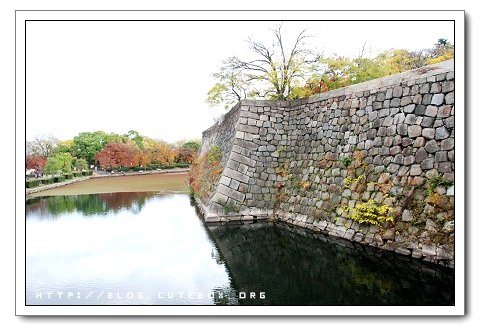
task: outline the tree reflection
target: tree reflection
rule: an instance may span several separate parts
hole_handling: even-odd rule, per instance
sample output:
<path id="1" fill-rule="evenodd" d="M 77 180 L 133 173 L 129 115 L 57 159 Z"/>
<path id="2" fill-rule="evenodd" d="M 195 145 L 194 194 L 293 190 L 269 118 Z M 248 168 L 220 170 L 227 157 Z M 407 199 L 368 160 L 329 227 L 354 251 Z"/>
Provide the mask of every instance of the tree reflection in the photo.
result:
<path id="1" fill-rule="evenodd" d="M 155 196 L 156 192 L 123 192 L 121 193 L 108 193 L 100 194 L 78 195 L 48 196 L 30 199 L 26 201 L 26 216 L 35 215 L 43 217 L 50 216 L 55 217 L 65 213 L 69 213 L 78 212 L 86 216 L 93 215 L 104 215 L 108 213 L 116 213 L 124 210 L 128 210 L 136 214 L 140 212 L 149 198 Z"/>
<path id="2" fill-rule="evenodd" d="M 304 231 L 284 225 L 267 223 L 263 225 L 217 226 L 209 226 L 208 228 L 231 276 L 232 287 L 239 293 L 245 293 L 244 298 L 237 295 L 239 305 L 451 305 L 455 303 L 453 274 L 452 270 L 410 260 L 405 260 L 393 253 L 385 253 L 366 247 L 354 245 L 350 242 Z M 261 292 L 265 293 L 264 299 L 258 299 Z"/>

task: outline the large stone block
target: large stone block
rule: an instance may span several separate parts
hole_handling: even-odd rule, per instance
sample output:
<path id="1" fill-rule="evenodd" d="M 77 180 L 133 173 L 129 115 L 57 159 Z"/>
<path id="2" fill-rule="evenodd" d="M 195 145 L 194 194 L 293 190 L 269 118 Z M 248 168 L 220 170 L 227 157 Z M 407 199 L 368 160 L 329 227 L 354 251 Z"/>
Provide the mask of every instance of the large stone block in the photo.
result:
<path id="1" fill-rule="evenodd" d="M 402 106 L 405 106 L 412 103 L 412 98 L 410 96 L 406 96 L 402 98 L 401 99 L 400 105 Z"/>
<path id="2" fill-rule="evenodd" d="M 236 134 L 236 138 L 243 139 L 244 139 L 244 137 L 245 133 L 241 131 L 237 131 Z"/>
<path id="3" fill-rule="evenodd" d="M 416 158 L 412 155 L 408 156 L 407 155 L 404 159 L 404 160 L 403 164 L 407 166 L 408 166 L 414 163 L 415 159 Z"/>
<path id="4" fill-rule="evenodd" d="M 432 126 L 434 122 L 434 118 L 426 116 L 423 116 L 422 120 L 420 125 L 423 127 L 430 127 Z"/>
<path id="5" fill-rule="evenodd" d="M 446 106 L 441 106 L 438 111 L 437 117 L 440 118 L 446 118 L 450 117 L 452 109 L 453 108 L 449 105 L 444 105 Z"/>
<path id="6" fill-rule="evenodd" d="M 443 104 L 444 98 L 444 94 L 438 93 L 436 94 L 434 94 L 431 100 L 431 104 L 434 105 L 439 106 Z"/>
<path id="7" fill-rule="evenodd" d="M 438 164 L 438 171 L 442 173 L 451 173 L 453 171 L 452 168 L 452 163 L 450 162 L 442 162 Z"/>
<path id="8" fill-rule="evenodd" d="M 249 178 L 247 175 L 239 173 L 239 172 L 227 167 L 227 168 L 224 169 L 223 174 L 225 176 L 230 178 L 235 179 L 241 182 L 248 183 L 249 179 Z"/>
<path id="9" fill-rule="evenodd" d="M 387 126 L 392 126 L 394 121 L 392 117 L 388 116 L 387 116 L 383 119 L 382 126 L 389 127 Z"/>
<path id="10" fill-rule="evenodd" d="M 442 150 L 443 151 L 436 152 L 435 155 L 435 161 L 438 165 L 438 163 L 447 161 L 447 152 Z"/>
<path id="11" fill-rule="evenodd" d="M 229 185 L 229 187 L 233 189 L 234 190 L 238 190 L 240 184 L 241 183 L 236 180 L 232 179 Z"/>
<path id="12" fill-rule="evenodd" d="M 426 105 L 417 105 L 415 108 L 415 112 L 414 110 L 415 115 L 419 115 L 421 116 L 425 115 L 426 107 Z"/>
<path id="13" fill-rule="evenodd" d="M 218 192 L 216 193 L 215 193 L 211 200 L 213 202 L 215 202 L 219 204 L 226 204 L 228 200 L 228 197 L 225 195 Z"/>
<path id="14" fill-rule="evenodd" d="M 222 176 L 219 181 L 219 183 L 223 184 L 227 186 L 230 184 L 231 180 L 231 178 L 224 176 Z"/>
<path id="15" fill-rule="evenodd" d="M 423 105 L 427 105 L 431 104 L 431 103 L 433 96 L 432 94 L 424 94 L 422 98 L 422 103 Z"/>
<path id="16" fill-rule="evenodd" d="M 401 86 L 397 86 L 393 88 L 393 91 L 392 95 L 393 97 L 397 97 L 397 98 L 402 96 L 403 92 L 403 88 Z"/>
<path id="17" fill-rule="evenodd" d="M 395 124 L 399 124 L 404 122 L 405 118 L 405 114 L 403 113 L 398 113 L 394 115 L 394 119 L 393 123 Z"/>
<path id="18" fill-rule="evenodd" d="M 430 93 L 440 93 L 442 89 L 442 85 L 440 83 L 436 82 L 437 83 L 432 83 L 430 91 Z"/>
<path id="19" fill-rule="evenodd" d="M 413 143 L 413 147 L 417 148 L 418 147 L 423 147 L 425 144 L 425 138 L 423 137 L 418 137 L 418 139 L 417 137 Z"/>
<path id="20" fill-rule="evenodd" d="M 446 151 L 450 150 L 454 148 L 454 140 L 453 138 L 450 138 L 443 140 L 440 147 L 441 147 L 442 151 Z"/>
<path id="21" fill-rule="evenodd" d="M 231 159 L 243 164 L 248 165 L 246 166 L 254 167 L 256 163 L 256 161 L 246 157 L 243 155 L 233 152 L 232 152 L 230 156 Z"/>
<path id="22" fill-rule="evenodd" d="M 405 123 L 409 125 L 413 125 L 417 123 L 416 122 L 418 118 L 417 116 L 413 114 L 408 114 L 410 115 L 407 115 L 405 119 Z"/>
<path id="23" fill-rule="evenodd" d="M 450 105 L 454 104 L 454 92 L 451 92 L 445 95 L 445 104 Z"/>
<path id="24" fill-rule="evenodd" d="M 454 89 L 454 81 L 446 81 L 442 83 L 442 91 L 443 93 L 447 93 L 453 91 Z"/>
<path id="25" fill-rule="evenodd" d="M 428 159 L 423 160 L 420 166 L 424 170 L 432 169 L 434 166 L 434 161 L 436 161 L 432 158 L 428 158 Z"/>
<path id="26" fill-rule="evenodd" d="M 405 106 L 404 105 L 403 111 L 406 113 L 411 113 L 415 110 L 416 104 L 410 104 Z"/>
<path id="27" fill-rule="evenodd" d="M 420 88 L 419 93 L 421 94 L 425 94 L 429 92 L 430 90 L 430 84 L 428 83 L 426 83 L 420 86 Z"/>
<path id="28" fill-rule="evenodd" d="M 425 256 L 432 256 L 436 255 L 436 246 L 432 244 L 423 244 L 422 247 L 422 254 Z"/>
<path id="29" fill-rule="evenodd" d="M 433 128 L 424 128 L 422 131 L 422 136 L 428 139 L 434 139 L 435 137 L 435 129 Z"/>
<path id="30" fill-rule="evenodd" d="M 224 195 L 235 200 L 239 202 L 243 202 L 245 198 L 245 194 L 235 190 L 222 184 L 218 186 L 217 190 Z"/>
<path id="31" fill-rule="evenodd" d="M 443 126 L 438 128 L 435 131 L 435 139 L 438 140 L 442 140 L 448 138 L 450 134 L 446 128 L 446 127 Z"/>
<path id="32" fill-rule="evenodd" d="M 238 126 L 237 124 L 237 130 L 240 131 L 247 133 L 256 134 L 258 134 L 259 128 L 255 126 L 252 126 L 239 124 Z"/>
<path id="33" fill-rule="evenodd" d="M 401 101 L 400 98 L 393 98 L 390 102 L 389 107 L 399 107 L 401 105 Z M 387 101 L 384 102 L 384 103 L 385 104 Z"/>
<path id="34" fill-rule="evenodd" d="M 416 163 L 420 163 L 428 157 L 428 155 L 427 151 L 423 148 L 419 148 L 415 154 L 415 161 Z"/>
<path id="35" fill-rule="evenodd" d="M 440 148 L 435 140 L 429 140 L 425 145 L 425 150 L 429 153 L 434 153 L 440 149 Z"/>
<path id="36" fill-rule="evenodd" d="M 416 164 L 414 165 L 412 165 L 410 169 L 410 176 L 418 176 L 422 174 L 422 170 L 420 166 L 421 165 Z"/>
<path id="37" fill-rule="evenodd" d="M 408 127 L 408 135 L 410 138 L 414 138 L 419 136 L 422 135 L 422 130 L 421 126 L 415 125 L 413 125 Z"/>

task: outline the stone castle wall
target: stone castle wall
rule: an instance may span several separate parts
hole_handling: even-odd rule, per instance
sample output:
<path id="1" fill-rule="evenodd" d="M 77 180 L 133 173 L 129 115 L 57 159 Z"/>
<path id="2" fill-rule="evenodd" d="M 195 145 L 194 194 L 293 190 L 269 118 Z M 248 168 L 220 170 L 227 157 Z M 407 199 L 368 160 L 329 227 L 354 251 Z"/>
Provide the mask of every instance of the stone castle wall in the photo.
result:
<path id="1" fill-rule="evenodd" d="M 208 202 L 201 202 L 200 206 L 207 222 L 217 222 L 271 218 L 362 243 L 453 266 L 454 104 L 454 60 L 434 65 L 289 102 L 259 101 L 241 101 L 219 122 L 203 133 L 202 154 L 216 145 L 221 148 L 223 172 Z M 395 220 L 384 225 L 361 223 L 351 218 L 356 206 L 366 204 L 370 200 L 377 206 L 387 206 Z"/>

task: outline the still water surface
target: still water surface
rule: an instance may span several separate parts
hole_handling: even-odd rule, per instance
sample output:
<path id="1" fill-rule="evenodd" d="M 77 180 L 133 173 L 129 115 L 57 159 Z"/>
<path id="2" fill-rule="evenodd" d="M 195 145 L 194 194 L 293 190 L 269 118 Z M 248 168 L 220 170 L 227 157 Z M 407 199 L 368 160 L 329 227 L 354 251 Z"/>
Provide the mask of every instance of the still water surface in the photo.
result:
<path id="1" fill-rule="evenodd" d="M 127 192 L 102 194 L 38 197 L 27 201 L 26 214 L 26 303 L 30 305 L 208 305 L 212 304 L 289 305 L 454 305 L 453 271 L 404 260 L 394 255 L 357 247 L 344 241 L 302 231 L 280 224 L 257 223 L 250 225 L 228 226 L 205 226 L 186 194 L 159 195 L 154 192 Z"/>

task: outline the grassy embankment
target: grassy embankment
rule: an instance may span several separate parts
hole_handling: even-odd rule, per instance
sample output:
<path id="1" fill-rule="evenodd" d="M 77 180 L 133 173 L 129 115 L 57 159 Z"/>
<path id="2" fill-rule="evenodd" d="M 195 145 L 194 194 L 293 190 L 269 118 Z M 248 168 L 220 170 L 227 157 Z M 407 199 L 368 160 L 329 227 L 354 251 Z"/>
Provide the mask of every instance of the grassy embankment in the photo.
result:
<path id="1" fill-rule="evenodd" d="M 62 195 L 70 195 L 93 194 L 101 193 L 124 192 L 156 191 L 160 193 L 188 193 L 188 189 L 186 181 L 187 174 L 183 172 L 181 173 L 155 174 L 146 175 L 126 176 L 111 177 L 95 179 L 91 179 L 59 187 L 31 194 L 30 197 Z"/>

